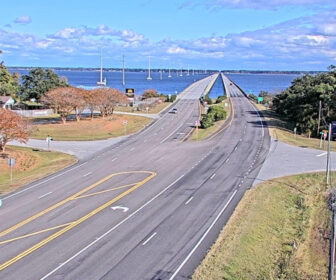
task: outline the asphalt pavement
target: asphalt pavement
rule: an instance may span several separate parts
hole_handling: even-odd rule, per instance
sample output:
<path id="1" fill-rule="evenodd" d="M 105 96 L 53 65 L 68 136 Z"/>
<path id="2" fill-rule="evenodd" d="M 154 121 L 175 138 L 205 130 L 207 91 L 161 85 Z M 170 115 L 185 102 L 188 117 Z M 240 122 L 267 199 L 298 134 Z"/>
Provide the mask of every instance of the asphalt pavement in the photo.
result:
<path id="1" fill-rule="evenodd" d="M 195 83 L 187 89 L 182 98 L 176 103 L 177 113 L 168 112 L 143 131 L 109 147 L 88 160 L 79 163 L 67 169 L 32 184 L 3 198 L 3 205 L 0 209 L 0 279 L 188 279 L 203 258 L 246 190 L 251 187 L 268 153 L 270 138 L 259 114 L 241 91 L 224 76 L 222 78 L 230 94 L 234 110 L 232 117 L 227 120 L 227 129 L 210 140 L 199 142 L 184 142 L 185 136 L 189 134 L 199 116 L 199 98 L 211 85 L 218 76 L 213 75 Z"/>

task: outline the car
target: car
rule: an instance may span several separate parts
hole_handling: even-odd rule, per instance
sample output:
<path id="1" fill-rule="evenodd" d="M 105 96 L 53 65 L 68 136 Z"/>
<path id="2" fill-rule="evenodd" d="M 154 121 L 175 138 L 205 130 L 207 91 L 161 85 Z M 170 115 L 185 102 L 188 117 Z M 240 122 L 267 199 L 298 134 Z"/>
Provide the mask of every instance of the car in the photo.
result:
<path id="1" fill-rule="evenodd" d="M 177 108 L 173 108 L 171 111 L 171 113 L 172 113 L 176 114 L 177 112 Z"/>

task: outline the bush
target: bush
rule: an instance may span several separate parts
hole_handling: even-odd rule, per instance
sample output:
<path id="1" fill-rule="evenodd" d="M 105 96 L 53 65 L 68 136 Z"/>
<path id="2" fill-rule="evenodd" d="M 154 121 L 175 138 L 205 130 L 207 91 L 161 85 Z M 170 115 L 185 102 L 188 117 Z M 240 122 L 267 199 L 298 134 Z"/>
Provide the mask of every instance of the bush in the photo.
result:
<path id="1" fill-rule="evenodd" d="M 214 119 L 213 115 L 212 115 L 206 114 L 208 115 L 205 115 L 202 119 L 200 123 L 202 128 L 205 128 L 203 129 L 210 127 L 214 124 Z"/>
<path id="2" fill-rule="evenodd" d="M 171 95 L 171 96 L 170 100 L 168 95 L 167 94 L 165 101 L 166 102 L 174 102 L 176 100 L 177 96 L 178 95 Z"/>
<path id="3" fill-rule="evenodd" d="M 225 96 L 218 96 L 215 103 L 217 104 L 221 103 L 225 100 L 226 100 L 227 97 Z"/>
<path id="4" fill-rule="evenodd" d="M 215 106 L 217 105 L 210 107 L 208 113 L 208 115 L 213 115 L 214 121 L 217 121 L 222 120 L 226 118 L 226 112 L 223 107 L 219 106 Z"/>
<path id="5" fill-rule="evenodd" d="M 202 128 L 206 128 L 211 127 L 214 123 L 216 121 L 222 120 L 226 118 L 226 111 L 221 106 L 217 106 L 215 105 L 211 107 L 210 107 L 208 111 L 207 115 L 204 116 L 201 121 L 201 126 Z"/>
<path id="6" fill-rule="evenodd" d="M 252 93 L 248 95 L 249 98 L 255 101 L 258 101 L 258 97 Z"/>
<path id="7" fill-rule="evenodd" d="M 212 103 L 212 99 L 208 96 L 210 95 L 206 95 L 204 99 L 205 102 L 207 102 L 207 104 L 211 105 Z"/>
<path id="8" fill-rule="evenodd" d="M 158 90 L 152 89 L 148 89 L 146 90 L 145 90 L 142 96 L 143 99 L 153 98 L 155 97 L 159 97 L 159 95 L 157 91 Z"/>

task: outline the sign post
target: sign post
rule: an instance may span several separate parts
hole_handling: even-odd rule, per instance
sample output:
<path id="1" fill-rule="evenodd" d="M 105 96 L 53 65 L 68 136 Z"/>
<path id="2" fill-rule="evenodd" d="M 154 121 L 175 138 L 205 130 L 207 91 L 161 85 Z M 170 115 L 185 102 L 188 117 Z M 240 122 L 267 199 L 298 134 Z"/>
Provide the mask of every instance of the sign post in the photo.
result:
<path id="1" fill-rule="evenodd" d="M 13 167 L 15 164 L 15 159 L 13 158 L 8 158 L 8 164 L 10 167 L 10 184 L 12 184 L 12 173 Z"/>
<path id="2" fill-rule="evenodd" d="M 127 132 L 127 127 L 128 121 L 127 120 L 123 120 L 124 129 L 124 133 L 126 136 Z"/>
<path id="3" fill-rule="evenodd" d="M 198 119 L 195 123 L 196 129 L 196 137 L 198 142 L 198 131 L 199 133 L 198 129 L 199 129 L 200 122 Z"/>
<path id="4" fill-rule="evenodd" d="M 296 136 L 297 128 L 295 126 L 294 131 L 294 138 L 296 138 Z"/>
<path id="5" fill-rule="evenodd" d="M 47 138 L 46 136 L 46 141 L 48 146 L 48 150 L 50 153 L 50 142 L 53 140 L 51 136 L 50 138 L 49 134 Z"/>

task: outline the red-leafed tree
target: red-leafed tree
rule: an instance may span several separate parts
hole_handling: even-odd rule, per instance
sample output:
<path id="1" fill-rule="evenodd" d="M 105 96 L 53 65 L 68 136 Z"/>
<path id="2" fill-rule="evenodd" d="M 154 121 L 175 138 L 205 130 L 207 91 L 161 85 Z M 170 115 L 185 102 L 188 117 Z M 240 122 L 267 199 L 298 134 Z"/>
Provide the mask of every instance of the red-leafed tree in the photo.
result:
<path id="1" fill-rule="evenodd" d="M 12 140 L 16 140 L 24 144 L 28 139 L 30 128 L 29 121 L 25 118 L 12 111 L 0 108 L 0 150 L 5 153 L 5 148 L 8 142 Z"/>
<path id="2" fill-rule="evenodd" d="M 97 109 L 99 109 L 103 118 L 108 115 L 109 115 L 113 114 L 114 108 L 118 105 L 123 105 L 128 103 L 128 100 L 126 96 L 119 90 L 112 88 L 98 88 L 93 90 L 92 89 L 93 94 L 95 97 L 96 101 Z"/>
<path id="3" fill-rule="evenodd" d="M 152 89 L 148 89 L 146 90 L 145 90 L 142 96 L 143 99 L 153 98 L 154 97 L 158 97 L 159 95 L 157 91 L 158 90 Z"/>
<path id="4" fill-rule="evenodd" d="M 55 109 L 60 116 L 63 123 L 66 124 L 66 119 L 74 110 L 77 111 L 77 109 L 81 108 L 80 113 L 83 109 L 84 104 L 84 100 L 80 89 L 72 87 L 60 87 L 49 91 L 42 97 L 42 101 L 46 104 Z M 77 121 L 79 118 L 76 113 Z"/>
<path id="5" fill-rule="evenodd" d="M 95 90 L 88 90 L 84 92 L 83 93 L 83 97 L 85 101 L 87 107 L 90 111 L 91 115 L 91 119 L 92 121 L 93 117 L 94 110 L 98 108 L 98 99 L 97 101 Z"/>

